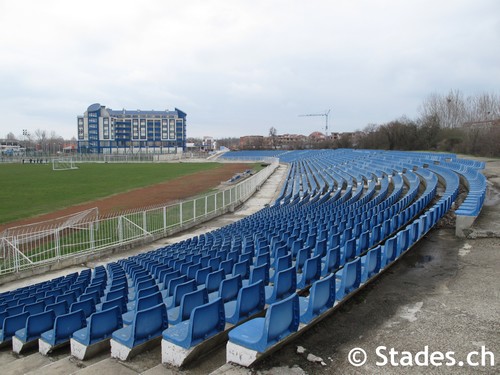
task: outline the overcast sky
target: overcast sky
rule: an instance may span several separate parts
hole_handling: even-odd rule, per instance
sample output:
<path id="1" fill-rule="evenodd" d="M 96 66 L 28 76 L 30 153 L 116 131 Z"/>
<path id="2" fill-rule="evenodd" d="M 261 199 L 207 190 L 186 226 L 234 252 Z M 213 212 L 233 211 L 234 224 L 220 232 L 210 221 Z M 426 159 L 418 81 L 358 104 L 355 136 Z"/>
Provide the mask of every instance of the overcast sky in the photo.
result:
<path id="1" fill-rule="evenodd" d="M 309 133 L 324 129 L 325 117 L 299 117 L 300 114 L 322 113 L 331 108 L 329 119 L 330 131 L 351 131 L 364 128 L 368 123 L 384 123 L 404 115 L 415 119 L 421 102 L 432 93 L 446 94 L 453 88 L 467 95 L 500 92 L 500 0 L 266 0 L 185 0 L 101 1 L 0 0 L 0 138 L 11 132 L 19 136 L 24 128 L 33 134 L 37 128 L 52 131 L 67 138 L 77 135 L 76 117 L 83 114 L 89 105 L 97 102 L 113 109 L 172 109 L 177 106 L 188 114 L 188 136 L 239 136 L 249 134 L 267 135 L 272 125 L 281 133 Z"/>

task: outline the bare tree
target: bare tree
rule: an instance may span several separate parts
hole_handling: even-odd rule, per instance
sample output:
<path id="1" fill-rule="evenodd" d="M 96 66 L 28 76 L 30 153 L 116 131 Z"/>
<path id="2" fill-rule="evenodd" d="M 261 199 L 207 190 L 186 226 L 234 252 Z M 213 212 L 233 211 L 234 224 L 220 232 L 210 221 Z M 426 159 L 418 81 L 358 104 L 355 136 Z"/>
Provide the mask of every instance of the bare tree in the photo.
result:
<path id="1" fill-rule="evenodd" d="M 271 146 L 275 149 L 277 149 L 278 145 L 277 131 L 275 127 L 272 126 L 269 130 L 269 135 Z"/>

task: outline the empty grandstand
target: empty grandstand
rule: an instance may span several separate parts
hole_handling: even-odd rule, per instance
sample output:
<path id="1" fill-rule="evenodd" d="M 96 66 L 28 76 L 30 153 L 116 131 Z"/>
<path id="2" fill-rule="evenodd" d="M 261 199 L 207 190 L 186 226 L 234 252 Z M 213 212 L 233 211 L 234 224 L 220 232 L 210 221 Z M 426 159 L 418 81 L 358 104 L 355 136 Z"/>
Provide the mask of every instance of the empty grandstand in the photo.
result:
<path id="1" fill-rule="evenodd" d="M 477 217 L 484 202 L 487 182 L 480 172 L 485 164 L 458 158 L 452 154 L 347 150 L 227 152 L 221 158 L 237 160 L 272 157 L 289 164 L 288 175 L 274 204 L 225 227 L 147 252 L 101 266 L 0 294 L 0 344 L 13 347 L 19 353 L 28 345 L 38 345 L 41 353 L 46 356 L 61 346 L 69 345 L 75 358 L 86 359 L 103 351 L 115 358 L 129 360 L 146 349 L 161 345 L 163 363 L 179 367 L 207 353 L 215 346 L 227 344 L 227 361 L 249 366 L 317 323 L 394 263 L 435 226 L 454 204 L 461 184 L 467 187 L 467 197 L 456 211 L 460 216 Z"/>

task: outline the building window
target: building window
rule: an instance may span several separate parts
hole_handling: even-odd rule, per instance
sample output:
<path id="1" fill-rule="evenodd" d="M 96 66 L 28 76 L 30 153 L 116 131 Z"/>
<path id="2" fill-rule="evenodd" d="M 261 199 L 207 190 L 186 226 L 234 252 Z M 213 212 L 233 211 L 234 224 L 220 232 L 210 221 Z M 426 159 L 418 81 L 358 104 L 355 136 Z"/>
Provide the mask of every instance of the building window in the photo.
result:
<path id="1" fill-rule="evenodd" d="M 140 138 L 142 139 L 146 139 L 146 120 L 142 119 L 140 121 Z"/>
<path id="2" fill-rule="evenodd" d="M 169 139 L 175 139 L 175 121 L 174 119 L 170 119 L 169 122 Z"/>

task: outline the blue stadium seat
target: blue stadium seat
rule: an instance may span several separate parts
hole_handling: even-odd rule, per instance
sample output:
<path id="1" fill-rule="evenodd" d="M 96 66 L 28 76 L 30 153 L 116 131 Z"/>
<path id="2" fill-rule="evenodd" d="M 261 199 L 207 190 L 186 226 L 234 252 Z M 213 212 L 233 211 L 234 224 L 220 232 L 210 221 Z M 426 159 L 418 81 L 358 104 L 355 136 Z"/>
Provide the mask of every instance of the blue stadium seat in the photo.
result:
<path id="1" fill-rule="evenodd" d="M 28 304 L 25 304 L 24 307 L 23 312 L 29 312 L 31 316 L 33 314 L 37 314 L 43 312 L 45 308 L 45 302 L 41 301 L 32 303 Z"/>
<path id="2" fill-rule="evenodd" d="M 29 316 L 29 312 L 21 312 L 21 313 L 14 315 L 7 316 L 4 320 L 2 325 L 2 329 L 0 331 L 0 347 L 10 344 L 11 341 L 16 332 L 17 331 L 25 327 L 27 320 Z"/>
<path id="3" fill-rule="evenodd" d="M 311 257 L 306 260 L 302 270 L 302 274 L 297 276 L 297 289 L 303 289 L 308 286 L 312 283 L 320 278 L 321 274 L 321 254 Z"/>
<path id="4" fill-rule="evenodd" d="M 379 272 L 381 268 L 381 247 L 379 244 L 378 246 L 368 251 L 367 254 L 361 257 L 361 282 L 363 283 L 367 281 L 371 277 Z"/>
<path id="5" fill-rule="evenodd" d="M 138 311 L 130 325 L 119 329 L 113 332 L 111 341 L 112 351 L 113 353 L 113 341 L 130 349 L 141 344 L 154 339 L 162 335 L 162 331 L 168 327 L 168 323 L 167 310 L 164 304 L 161 303 L 157 305 L 143 310 Z"/>
<path id="6" fill-rule="evenodd" d="M 47 311 L 31 315 L 27 318 L 25 326 L 15 332 L 15 336 L 13 338 L 13 351 L 19 354 L 25 347 L 32 346 L 29 344 L 36 344 L 42 333 L 49 330 L 53 327 L 56 316 L 53 310 L 49 310 Z"/>
<path id="7" fill-rule="evenodd" d="M 45 311 L 49 311 L 50 310 L 54 311 L 56 317 L 60 315 L 62 315 L 68 313 L 68 305 L 66 301 L 64 300 L 62 301 L 47 305 L 45 308 Z"/>
<path id="8" fill-rule="evenodd" d="M 122 315 L 123 325 L 131 325 L 137 312 L 157 305 L 163 302 L 162 296 L 159 291 L 155 293 L 141 298 L 139 298 L 133 309 L 126 312 Z"/>
<path id="9" fill-rule="evenodd" d="M 56 347 L 62 346 L 69 343 L 72 334 L 76 331 L 86 326 L 86 319 L 83 310 L 78 310 L 67 314 L 56 316 L 53 328 L 41 334 L 39 341 L 39 350 L 41 354 L 45 355 L 47 354 Z"/>
<path id="10" fill-rule="evenodd" d="M 224 304 L 221 298 L 216 298 L 210 302 L 201 306 L 196 307 L 192 312 L 189 320 L 183 321 L 176 325 L 170 327 L 163 332 L 163 339 L 185 349 L 188 349 L 224 330 L 225 324 Z"/>
<path id="11" fill-rule="evenodd" d="M 274 285 L 270 286 L 265 286 L 266 303 L 270 304 L 280 300 L 287 297 L 295 292 L 297 283 L 296 270 L 293 266 L 289 268 L 282 271 L 278 272 Z"/>
<path id="12" fill-rule="evenodd" d="M 235 275 L 237 276 L 232 276 L 225 279 L 221 282 L 218 292 L 213 292 L 209 294 L 209 300 L 211 301 L 217 298 L 222 298 L 223 303 L 233 300 L 237 299 L 238 292 L 242 286 L 242 282 L 241 275 Z"/>
<path id="13" fill-rule="evenodd" d="M 338 289 L 336 291 L 336 299 L 339 300 L 343 299 L 344 297 L 358 288 L 360 284 L 361 280 L 361 263 L 360 258 L 358 258 L 351 262 L 346 263 L 343 268 L 336 272 L 336 284 L 338 285 Z"/>
<path id="14" fill-rule="evenodd" d="M 223 270 L 217 270 L 208 274 L 207 277 L 205 284 L 205 288 L 206 288 L 208 293 L 211 293 L 218 290 L 221 284 L 225 277 L 225 274 Z"/>
<path id="15" fill-rule="evenodd" d="M 268 262 L 263 264 L 255 267 L 251 269 L 250 276 L 249 280 L 243 280 L 242 283 L 245 286 L 251 284 L 253 284 L 261 280 L 263 281 L 263 285 L 266 286 L 269 284 L 269 266 Z"/>
<path id="16" fill-rule="evenodd" d="M 91 345 L 97 342 L 105 340 L 110 338 L 113 332 L 123 327 L 121 312 L 119 307 L 115 305 L 115 307 L 98 312 L 93 313 L 89 318 L 87 326 L 74 332 L 71 338 L 74 340 L 85 346 Z"/>
<path id="17" fill-rule="evenodd" d="M 197 290 L 196 281 L 194 280 L 190 280 L 182 284 L 178 284 L 175 288 L 173 296 L 168 297 L 164 299 L 167 308 L 170 309 L 179 306 L 181 302 L 182 297 L 186 294 Z"/>
<path id="18" fill-rule="evenodd" d="M 278 302 L 271 304 L 267 310 L 265 318 L 254 318 L 236 327 L 229 332 L 229 341 L 243 347 L 263 353 L 271 346 L 290 335 L 292 333 L 297 331 L 299 324 L 299 300 L 297 294 L 293 293 L 292 295 Z"/>
<path id="19" fill-rule="evenodd" d="M 323 279 L 314 282 L 310 290 L 310 293 L 308 297 L 299 297 L 300 307 L 300 321 L 305 324 L 309 323 L 315 318 L 333 306 L 335 302 L 335 294 L 336 290 L 335 281 L 335 274 L 331 274 Z"/>
<path id="20" fill-rule="evenodd" d="M 72 312 L 79 310 L 83 310 L 84 313 L 86 318 L 96 311 L 94 299 L 90 298 L 89 299 L 75 302 L 70 306 L 69 311 Z"/>
<path id="21" fill-rule="evenodd" d="M 174 325 L 179 323 L 182 321 L 189 319 L 192 310 L 198 306 L 208 303 L 208 295 L 207 291 L 204 287 L 203 289 L 196 290 L 183 295 L 181 301 L 180 306 L 168 309 L 168 320 L 170 325 Z"/>
<path id="22" fill-rule="evenodd" d="M 263 310 L 265 305 L 265 295 L 264 284 L 262 280 L 260 280 L 252 284 L 243 287 L 239 290 L 237 299 L 225 303 L 225 315 L 227 323 L 236 324 L 242 320 L 254 314 Z"/>
<path id="23" fill-rule="evenodd" d="M 127 307 L 126 298 L 124 297 L 117 297 L 117 298 L 106 301 L 99 305 L 99 309 L 96 308 L 96 311 L 103 311 L 112 308 L 116 306 L 120 309 L 121 314 L 123 314 L 127 312 Z"/>

